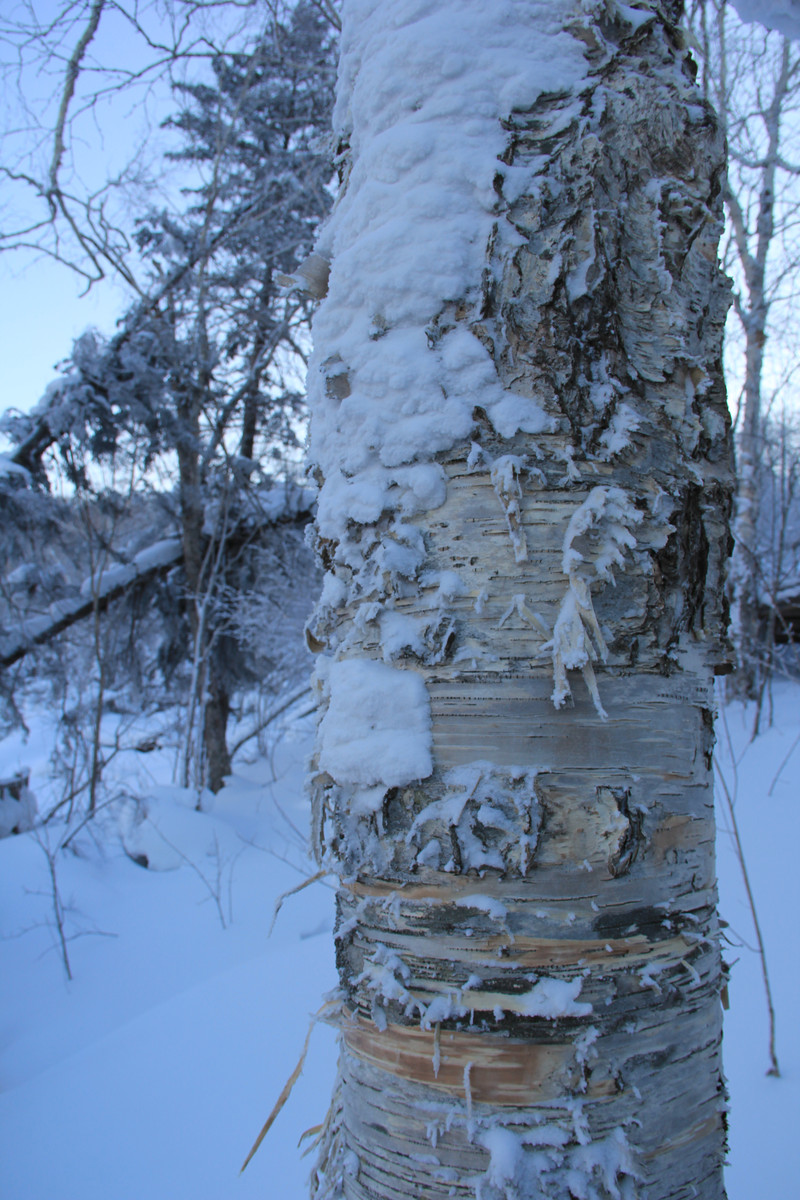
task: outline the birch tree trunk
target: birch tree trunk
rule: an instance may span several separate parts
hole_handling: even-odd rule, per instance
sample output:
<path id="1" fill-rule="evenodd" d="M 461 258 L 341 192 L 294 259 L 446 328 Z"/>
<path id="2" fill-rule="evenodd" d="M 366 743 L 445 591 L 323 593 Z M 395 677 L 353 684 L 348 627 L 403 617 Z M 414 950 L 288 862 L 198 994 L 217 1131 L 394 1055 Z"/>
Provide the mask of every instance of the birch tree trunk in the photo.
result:
<path id="1" fill-rule="evenodd" d="M 778 356 L 769 352 L 769 339 L 779 326 L 782 308 L 793 293 L 798 257 L 790 242 L 797 206 L 791 202 L 792 177 L 799 171 L 790 161 L 791 114 L 798 102 L 798 55 L 789 38 L 769 37 L 761 27 L 742 30 L 724 3 L 716 0 L 694 15 L 705 61 L 703 86 L 718 111 L 723 130 L 730 139 L 730 175 L 724 190 L 730 229 L 729 264 L 738 281 L 733 304 L 743 335 L 736 497 L 734 527 L 736 545 L 731 569 L 732 629 L 737 651 L 736 692 L 757 700 L 754 728 L 757 733 L 763 699 L 771 668 L 773 622 L 765 615 L 773 588 L 760 512 L 768 456 L 768 416 L 781 388 Z"/>
<path id="2" fill-rule="evenodd" d="M 437 5 L 345 0 L 337 116 L 344 190 L 319 251 L 331 259 L 330 290 L 316 317 L 312 449 L 321 473 L 318 544 L 328 572 L 309 641 L 316 650 L 322 715 L 312 777 L 317 853 L 339 875 L 337 945 L 342 997 L 340 1074 L 312 1186 L 318 1199 L 570 1198 L 721 1198 L 725 1098 L 719 1060 L 721 971 L 716 918 L 712 787 L 713 671 L 726 657 L 722 572 L 729 549 L 730 438 L 719 360 L 728 292 L 717 265 L 724 149 L 713 114 L 695 90 L 674 4 L 445 0 Z"/>

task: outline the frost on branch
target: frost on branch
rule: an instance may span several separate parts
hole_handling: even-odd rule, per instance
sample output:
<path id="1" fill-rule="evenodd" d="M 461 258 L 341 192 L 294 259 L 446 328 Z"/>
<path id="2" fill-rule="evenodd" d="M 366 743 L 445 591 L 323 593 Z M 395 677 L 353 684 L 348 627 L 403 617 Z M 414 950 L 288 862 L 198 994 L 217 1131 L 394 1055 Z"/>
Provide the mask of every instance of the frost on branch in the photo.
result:
<path id="1" fill-rule="evenodd" d="M 558 709 L 572 696 L 567 671 L 580 668 L 600 718 L 608 718 L 600 698 L 593 662 L 607 659 L 607 647 L 594 610 L 591 588 L 593 582 L 614 583 L 614 567 L 623 567 L 625 551 L 636 548 L 636 538 L 631 529 L 642 521 L 643 514 L 632 504 L 625 490 L 615 486 L 593 488 L 571 518 L 564 537 L 562 569 L 569 581 L 569 586 L 562 600 L 554 628 L 552 641 L 544 648 L 552 650 L 554 673 L 553 702 Z"/>

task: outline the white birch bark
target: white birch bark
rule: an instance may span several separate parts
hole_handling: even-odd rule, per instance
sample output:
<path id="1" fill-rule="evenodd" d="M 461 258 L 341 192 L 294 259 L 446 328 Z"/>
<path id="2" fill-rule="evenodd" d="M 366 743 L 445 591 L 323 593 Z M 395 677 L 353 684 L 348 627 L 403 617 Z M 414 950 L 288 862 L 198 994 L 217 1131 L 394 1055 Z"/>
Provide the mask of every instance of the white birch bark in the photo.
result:
<path id="1" fill-rule="evenodd" d="M 717 270 L 723 148 L 713 115 L 695 91 L 673 4 L 529 3 L 452 0 L 435 5 L 345 0 L 339 122 L 345 191 L 320 252 L 332 257 L 329 295 L 320 309 L 310 387 L 321 476 L 319 547 L 329 573 L 309 638 L 320 654 L 321 725 L 312 781 L 318 854 L 339 875 L 337 945 L 342 994 L 340 1075 L 314 1178 L 315 1196 L 353 1200 L 558 1197 L 720 1200 L 725 1098 L 719 1060 L 721 972 L 716 919 L 711 759 L 714 667 L 725 657 L 722 588 L 731 488 L 729 426 L 719 364 L 728 290 Z M 427 225 L 409 239 L 401 213 L 437 209 L 420 184 L 419 170 L 459 159 L 481 163 L 483 119 L 500 131 L 486 187 L 442 188 L 433 244 Z M 507 109 L 479 71 L 493 52 L 503 76 L 510 49 L 530 56 L 530 95 L 515 76 Z M 467 32 L 476 40 L 468 104 L 448 108 L 446 144 L 436 126 Z M 459 292 L 448 291 L 442 267 L 459 252 L 468 269 Z M 474 198 L 474 254 L 458 241 Z M 430 286 L 414 298 L 419 260 L 429 260 Z M 423 395 L 433 379 L 447 429 Z M 433 35 L 422 74 L 415 49 Z M 395 226 L 395 275 L 385 252 Z"/>

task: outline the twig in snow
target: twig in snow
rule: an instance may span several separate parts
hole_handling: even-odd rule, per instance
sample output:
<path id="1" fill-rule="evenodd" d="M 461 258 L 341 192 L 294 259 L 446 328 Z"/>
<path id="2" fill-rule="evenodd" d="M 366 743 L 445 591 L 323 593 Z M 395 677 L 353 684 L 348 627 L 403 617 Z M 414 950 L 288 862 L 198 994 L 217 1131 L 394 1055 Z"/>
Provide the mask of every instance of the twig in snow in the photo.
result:
<path id="1" fill-rule="evenodd" d="M 244 850 L 243 846 L 231 860 L 223 859 L 218 837 L 214 833 L 214 860 L 216 864 L 216 879 L 212 882 L 204 873 L 197 864 L 166 836 L 151 819 L 151 826 L 168 847 L 174 851 L 195 873 L 201 880 L 215 904 L 220 922 L 223 929 L 227 929 L 232 913 L 232 906 L 231 883 L 233 870 L 240 855 Z M 226 919 L 222 903 L 223 871 L 229 863 L 229 907 L 228 922 Z"/>
<path id="2" fill-rule="evenodd" d="M 50 892 L 55 926 L 60 945 L 62 959 L 67 978 L 71 982 L 73 978 L 67 947 L 67 939 L 65 935 L 64 922 L 65 912 L 59 891 L 55 860 L 58 847 L 54 851 L 49 843 L 42 838 L 37 831 L 34 839 L 46 857 L 50 881 Z"/>
<path id="3" fill-rule="evenodd" d="M 264 730 L 270 724 L 301 698 L 311 692 L 311 687 L 305 687 L 289 698 L 278 709 L 271 712 L 250 731 L 235 742 L 230 751 L 231 759 L 241 747 Z"/>
<path id="4" fill-rule="evenodd" d="M 790 748 L 781 763 L 772 781 L 767 794 L 771 797 L 773 793 L 773 790 L 784 769 L 788 763 L 794 751 L 800 743 L 800 730 L 794 740 Z"/>
<path id="5" fill-rule="evenodd" d="M 765 948 L 744 854 L 743 847 L 735 814 L 735 803 L 724 774 L 715 761 L 716 772 L 722 787 L 736 855 L 738 860 L 747 896 L 756 936 L 767 1003 L 769 1032 L 768 1045 L 770 1064 L 767 1074 L 779 1078 L 780 1072 L 776 1052 L 776 1021 Z M 738 790 L 738 765 L 731 754 L 734 773 L 734 790 Z M 725 708 L 722 707 L 722 718 L 729 744 L 731 743 Z"/>
<path id="6" fill-rule="evenodd" d="M 47 893 L 38 891 L 31 894 L 46 895 L 50 901 L 53 914 L 53 923 L 57 936 L 57 941 L 68 982 L 74 980 L 67 946 L 71 942 L 85 936 L 118 937 L 115 932 L 97 929 L 80 929 L 70 934 L 67 933 L 67 918 L 70 908 L 63 901 L 59 885 L 56 862 L 57 856 L 67 845 L 78 829 L 73 830 L 65 840 L 61 840 L 53 847 L 44 826 L 39 826 L 29 834 L 42 851 L 47 861 L 49 881 L 49 889 Z M 21 931 L 23 935 L 38 926 L 35 924 Z M 90 818 L 88 817 L 81 824 L 80 828 L 87 824 Z"/>

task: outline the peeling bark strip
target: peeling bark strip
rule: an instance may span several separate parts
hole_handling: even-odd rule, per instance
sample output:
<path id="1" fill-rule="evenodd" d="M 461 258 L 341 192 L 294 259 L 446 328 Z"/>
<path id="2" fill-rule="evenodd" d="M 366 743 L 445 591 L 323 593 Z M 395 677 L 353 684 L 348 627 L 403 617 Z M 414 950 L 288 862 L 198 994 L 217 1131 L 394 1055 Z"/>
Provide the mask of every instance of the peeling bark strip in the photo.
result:
<path id="1" fill-rule="evenodd" d="M 731 488 L 729 425 L 719 366 L 728 290 L 717 269 L 723 147 L 714 118 L 693 87 L 693 69 L 676 26 L 679 4 L 505 0 L 490 7 L 475 0 L 446 0 L 429 19 L 414 4 L 345 0 L 340 118 L 345 189 L 320 251 L 332 255 L 330 289 L 317 321 L 314 446 L 323 478 L 318 529 L 327 576 L 309 640 L 323 654 L 318 679 L 323 715 L 312 782 L 317 853 L 339 875 L 337 955 L 344 1006 L 340 1078 L 312 1188 L 318 1200 L 395 1198 L 721 1200 L 724 1133 L 712 786 L 713 674 L 726 660 L 723 588 Z M 485 110 L 451 112 L 444 143 L 427 104 L 441 112 L 461 44 L 444 39 L 422 78 L 412 57 L 395 78 L 381 57 L 397 40 L 399 57 L 443 30 L 484 30 L 475 46 L 500 45 L 497 73 L 504 73 L 504 28 L 547 80 L 549 53 L 562 81 L 498 111 L 491 188 L 476 193 L 474 245 L 487 246 L 455 293 L 431 262 L 433 299 L 380 254 L 383 224 L 401 229 L 398 204 L 419 202 L 418 146 L 434 179 L 441 156 L 471 158 Z M 442 261 L 459 242 L 461 208 L 435 218 Z M 450 430 L 436 424 L 436 391 Z M 363 81 L 382 85 L 364 101 Z"/>

